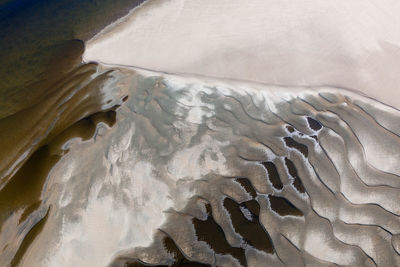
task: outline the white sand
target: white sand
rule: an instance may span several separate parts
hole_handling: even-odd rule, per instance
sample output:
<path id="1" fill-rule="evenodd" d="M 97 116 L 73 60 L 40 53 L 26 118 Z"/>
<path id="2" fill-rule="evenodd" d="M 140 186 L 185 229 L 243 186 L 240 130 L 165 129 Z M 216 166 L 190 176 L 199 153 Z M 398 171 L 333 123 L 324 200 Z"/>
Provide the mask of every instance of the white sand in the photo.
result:
<path id="1" fill-rule="evenodd" d="M 329 85 L 362 91 L 369 96 L 400 109 L 400 48 L 400 2 L 393 0 L 367 1 L 363 0 L 301 0 L 297 1 L 281 0 L 207 0 L 199 1 L 169 0 L 149 1 L 87 43 L 84 60 L 135 66 L 176 73 L 189 73 L 286 85 Z"/>

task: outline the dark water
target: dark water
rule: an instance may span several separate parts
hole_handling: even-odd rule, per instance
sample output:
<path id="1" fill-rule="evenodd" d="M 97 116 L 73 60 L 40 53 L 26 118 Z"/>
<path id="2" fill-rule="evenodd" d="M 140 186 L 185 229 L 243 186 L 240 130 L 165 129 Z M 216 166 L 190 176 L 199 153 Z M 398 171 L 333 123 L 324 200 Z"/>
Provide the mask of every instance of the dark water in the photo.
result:
<path id="1" fill-rule="evenodd" d="M 193 185 L 197 190 L 184 209 L 168 213 L 168 220 L 156 232 L 154 242 L 147 247 L 132 247 L 133 251 L 121 251 L 115 259 L 110 259 L 112 266 L 211 266 L 259 266 L 267 260 L 274 266 L 296 265 L 333 266 L 342 259 L 334 255 L 351 251 L 353 266 L 375 265 L 390 266 L 399 261 L 395 244 L 400 232 L 399 210 L 395 204 L 398 199 L 399 176 L 372 168 L 365 160 L 363 147 L 368 141 L 358 139 L 366 130 L 380 134 L 390 148 L 399 146 L 399 133 L 384 128 L 379 120 L 371 121 L 377 112 L 373 107 L 364 111 L 356 102 L 338 94 L 338 102 L 327 103 L 322 93 L 277 103 L 277 114 L 270 114 L 266 106 L 256 106 L 260 92 L 243 90 L 246 94 L 232 90 L 228 98 L 215 87 L 191 87 L 190 82 L 176 89 L 170 81 L 156 82 L 154 78 L 137 76 L 127 70 L 111 69 L 104 68 L 95 63 L 81 64 L 81 57 L 86 39 L 142 1 L 105 0 L 101 1 L 14 1 L 0 0 L 0 181 L 0 233 L 5 234 L 7 220 L 20 211 L 18 220 L 11 230 L 19 233 L 0 249 L 7 252 L 0 256 L 12 266 L 18 266 L 32 247 L 32 241 L 45 235 L 48 239 L 39 244 L 48 256 L 52 238 L 61 231 L 52 231 L 51 227 L 59 227 L 62 215 L 74 215 L 72 211 L 56 206 L 58 202 L 41 197 L 53 167 L 74 152 L 63 145 L 75 137 L 106 147 L 116 140 L 121 141 L 119 132 L 125 132 L 125 125 L 138 125 L 136 133 L 129 137 L 131 147 L 114 154 L 129 155 L 137 151 L 158 170 L 163 170 L 178 152 L 200 142 L 203 135 L 212 136 L 212 140 L 233 141 L 222 152 L 234 174 L 228 177 L 214 170 Z M 75 193 L 76 210 L 88 211 L 83 203 L 89 199 L 88 193 L 95 180 L 81 173 L 76 185 L 70 181 L 60 184 Z M 175 113 L 177 106 L 188 112 L 205 104 L 211 104 L 214 115 L 202 121 L 200 126 L 181 114 Z M 110 98 L 103 90 L 107 81 L 120 79 L 124 75 L 138 87 L 122 82 L 127 90 Z M 319 244 L 329 243 L 329 253 L 319 253 L 307 238 L 316 232 L 325 237 Z M 104 124 L 115 134 L 115 139 L 96 138 L 97 125 Z M 98 162 L 85 163 L 85 157 L 95 159 L 95 155 L 86 151 L 77 160 L 94 174 Z M 370 236 L 376 251 L 386 252 L 385 256 L 372 256 L 362 240 Z M 103 192 L 121 195 L 128 186 L 122 183 Z M 190 142 L 183 138 L 188 129 L 181 125 L 199 127 Z M 201 104 L 183 105 L 185 97 L 201 95 Z M 135 175 L 124 177 L 115 171 L 115 175 L 135 184 Z M 356 204 L 346 200 L 357 194 L 362 195 Z M 338 207 L 352 215 L 351 219 L 335 211 Z M 347 157 L 362 159 L 355 168 Z M 118 163 L 132 163 L 130 158 L 120 156 Z M 277 155 L 264 154 L 266 146 Z M 136 207 L 127 201 L 129 212 Z M 349 171 L 354 169 L 362 170 L 362 175 Z M 120 166 L 112 163 L 109 172 Z M 144 194 L 147 201 L 153 188 Z M 102 156 L 102 161 L 110 160 L 114 157 Z M 394 122 L 398 122 L 398 113 L 393 114 Z M 158 178 L 168 180 L 161 171 Z M 369 196 L 379 195 L 371 203 Z M 86 250 L 82 250 L 86 257 L 92 260 Z M 101 228 L 105 235 L 112 230 Z M 341 233 L 342 240 L 337 239 L 336 232 Z M 107 186 L 99 175 L 100 184 Z M 335 257 L 325 259 L 330 252 Z M 342 155 L 344 150 L 349 150 L 348 155 Z M 116 219 L 123 221 L 121 213 Z M 219 157 L 214 152 L 212 160 Z M 364 232 L 356 233 L 362 227 Z"/>
<path id="2" fill-rule="evenodd" d="M 92 36 L 111 22 L 124 15 L 132 8 L 144 0 L 98 0 L 94 1 L 66 0 L 16 0 L 12 1 L 2 0 L 0 6 L 0 118 L 7 116 L 25 107 L 28 102 L 35 101 L 42 93 L 40 88 L 29 86 L 36 82 L 52 81 L 56 79 L 55 74 L 59 74 L 62 62 L 70 57 L 69 50 L 75 50 L 75 43 L 70 41 L 74 39 L 86 40 Z"/>
<path id="3" fill-rule="evenodd" d="M 115 106 L 107 110 L 102 109 L 103 102 L 100 86 L 107 77 L 107 73 L 87 83 L 96 70 L 96 64 L 81 64 L 81 56 L 84 50 L 84 41 L 143 1 L 115 0 L 86 1 L 68 0 L 17 0 L 13 1 L 3 0 L 0 4 L 0 178 L 0 231 L 4 221 L 17 210 L 23 208 L 24 212 L 18 224 L 22 224 L 28 216 L 37 210 L 41 204 L 40 195 L 47 176 L 51 169 L 67 151 L 61 147 L 67 141 L 77 136 L 84 140 L 92 137 L 98 123 L 103 122 L 111 127 L 115 122 Z M 28 231 L 10 266 L 16 266 L 30 244 L 43 227 L 49 210 L 42 216 L 38 216 L 35 224 L 27 226 Z M 16 164 L 19 157 L 29 149 L 28 154 L 20 163 Z"/>

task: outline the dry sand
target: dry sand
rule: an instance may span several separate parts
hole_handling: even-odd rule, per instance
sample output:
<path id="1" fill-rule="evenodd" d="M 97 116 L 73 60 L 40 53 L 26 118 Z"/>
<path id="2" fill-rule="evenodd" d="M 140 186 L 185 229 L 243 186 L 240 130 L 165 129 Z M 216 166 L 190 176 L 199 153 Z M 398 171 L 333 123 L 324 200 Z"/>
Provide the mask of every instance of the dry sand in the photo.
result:
<path id="1" fill-rule="evenodd" d="M 308 266 L 400 266 L 400 260 L 400 172 L 399 111 L 362 96 L 322 85 L 353 89 L 398 108 L 400 103 L 396 80 L 400 39 L 397 12 L 400 6 L 387 0 L 380 1 L 379 7 L 365 1 L 341 1 L 207 0 L 199 1 L 149 1 L 87 42 L 84 60 L 108 63 L 79 68 L 57 87 L 45 108 L 47 114 L 61 114 L 57 125 L 66 125 L 80 114 L 89 115 L 92 106 L 106 110 L 118 106 L 112 118 L 115 124 L 97 123 L 96 114 L 83 119 L 88 124 L 85 139 L 72 138 L 72 128 L 55 138 L 46 149 L 58 157 L 53 168 L 41 171 L 42 179 L 34 192 L 5 206 L 16 211 L 4 220 L 0 242 L 0 262 L 30 266 L 106 266 L 123 266 L 137 259 L 148 264 L 180 264 L 182 259 L 219 266 L 239 266 L 247 261 L 249 266 L 296 266 L 301 262 Z M 120 68 L 116 65 L 128 65 L 180 74 L 167 74 L 130 67 Z M 32 156 L 23 167 L 23 175 L 33 169 Z M 43 129 L 55 118 L 51 117 L 38 124 Z M 40 196 L 40 201 L 32 207 L 24 204 Z M 31 134 L 28 141 L 45 134 L 39 131 Z M 280 206 L 286 200 L 292 211 Z M 166 236 L 176 249 L 166 246 Z M 24 142 L 18 151 L 29 151 Z M 286 86 L 267 86 L 261 83 L 281 84 Z M 13 178 L 15 189 L 20 180 Z M 11 155 L 6 167 L 13 163 Z"/>
<path id="2" fill-rule="evenodd" d="M 287 0 L 253 0 L 244 2 L 237 0 L 207 0 L 201 1 L 162 0 L 149 1 L 109 27 L 87 43 L 84 60 L 115 64 L 128 65 L 176 73 L 191 73 L 203 75 L 254 81 L 271 84 L 290 85 L 327 85 L 356 90 L 387 104 L 400 108 L 400 92 L 398 88 L 400 81 L 400 2 L 391 0 L 374 1 L 355 0 L 351 1 L 337 0 L 318 1 L 314 0 L 291 1 Z"/>

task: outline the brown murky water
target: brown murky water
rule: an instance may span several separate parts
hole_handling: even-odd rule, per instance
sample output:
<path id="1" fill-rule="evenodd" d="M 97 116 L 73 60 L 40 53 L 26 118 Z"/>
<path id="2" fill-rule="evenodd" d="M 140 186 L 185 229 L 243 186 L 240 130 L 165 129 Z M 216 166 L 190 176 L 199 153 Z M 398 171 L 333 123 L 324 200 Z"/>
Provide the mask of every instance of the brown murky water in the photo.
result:
<path id="1" fill-rule="evenodd" d="M 78 39 L 86 40 L 114 20 L 124 15 L 133 7 L 143 1 L 93 1 L 89 4 L 78 1 L 43 1 L 27 3 L 14 10 L 12 1 L 6 1 L 0 5 L 0 47 L 2 51 L 0 59 L 0 231 L 5 231 L 3 224 L 13 213 L 22 211 L 18 224 L 24 228 L 27 232 L 10 265 L 16 266 L 32 242 L 44 226 L 48 212 L 44 213 L 39 210 L 42 204 L 41 193 L 51 168 L 69 151 L 62 146 L 75 137 L 85 140 L 94 137 L 97 124 L 104 123 L 110 127 L 115 123 L 116 117 L 115 109 L 118 105 L 115 100 L 107 99 L 101 87 L 109 77 L 108 73 L 96 75 L 97 68 L 96 64 L 82 64 L 82 54 L 84 50 L 84 42 Z"/>

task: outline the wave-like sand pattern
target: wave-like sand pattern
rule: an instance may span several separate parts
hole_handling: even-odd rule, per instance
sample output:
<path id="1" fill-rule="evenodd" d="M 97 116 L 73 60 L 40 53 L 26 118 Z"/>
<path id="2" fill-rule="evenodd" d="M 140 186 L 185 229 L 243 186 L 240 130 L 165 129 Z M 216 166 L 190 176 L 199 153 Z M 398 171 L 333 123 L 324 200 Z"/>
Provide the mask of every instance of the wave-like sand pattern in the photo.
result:
<path id="1" fill-rule="evenodd" d="M 49 207 L 43 228 L 21 260 L 21 265 L 56 266 L 91 266 L 95 265 L 128 266 L 154 265 L 199 266 L 203 264 L 217 266 L 400 266 L 400 168 L 399 111 L 348 91 L 332 88 L 291 88 L 163 74 L 136 69 L 99 66 L 96 73 L 114 72 L 121 76 L 110 77 L 126 101 L 116 111 L 116 123 L 112 128 L 100 123 L 91 139 L 84 141 L 74 139 L 63 145 L 69 152 L 61 158 L 50 172 L 42 192 L 42 207 Z M 11 225 L 20 217 L 19 212 L 5 223 Z"/>

